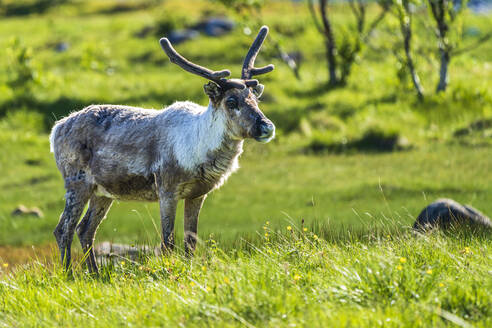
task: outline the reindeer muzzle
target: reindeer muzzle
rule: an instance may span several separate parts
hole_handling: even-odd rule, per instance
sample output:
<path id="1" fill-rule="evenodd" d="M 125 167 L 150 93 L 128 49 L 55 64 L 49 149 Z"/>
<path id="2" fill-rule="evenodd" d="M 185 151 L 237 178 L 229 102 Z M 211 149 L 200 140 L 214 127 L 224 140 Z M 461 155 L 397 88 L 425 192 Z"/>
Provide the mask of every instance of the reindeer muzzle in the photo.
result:
<path id="1" fill-rule="evenodd" d="M 271 121 L 267 120 L 262 120 L 258 125 L 257 129 L 258 133 L 255 137 L 255 140 L 262 143 L 266 143 L 270 141 L 274 138 L 275 134 L 275 127 L 273 123 Z"/>

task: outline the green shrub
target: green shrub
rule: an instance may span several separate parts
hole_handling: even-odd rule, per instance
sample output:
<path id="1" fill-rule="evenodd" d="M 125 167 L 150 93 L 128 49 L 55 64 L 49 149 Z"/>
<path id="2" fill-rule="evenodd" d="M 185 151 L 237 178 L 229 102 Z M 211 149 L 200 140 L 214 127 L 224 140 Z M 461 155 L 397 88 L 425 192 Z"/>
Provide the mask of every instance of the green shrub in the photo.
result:
<path id="1" fill-rule="evenodd" d="M 15 37 L 10 42 L 6 50 L 7 56 L 7 79 L 6 84 L 13 91 L 15 98 L 20 100 L 20 102 L 25 102 L 22 100 L 27 100 L 32 98 L 32 89 L 35 84 L 39 84 L 40 81 L 39 76 L 39 72 L 32 63 L 33 56 L 31 48 L 23 44 L 19 38 Z"/>

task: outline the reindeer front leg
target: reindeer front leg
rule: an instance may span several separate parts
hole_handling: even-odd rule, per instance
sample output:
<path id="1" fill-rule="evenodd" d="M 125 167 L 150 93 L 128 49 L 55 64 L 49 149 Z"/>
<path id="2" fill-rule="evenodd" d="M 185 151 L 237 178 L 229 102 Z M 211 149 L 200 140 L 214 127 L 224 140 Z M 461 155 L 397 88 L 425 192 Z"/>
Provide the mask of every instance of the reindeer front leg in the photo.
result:
<path id="1" fill-rule="evenodd" d="M 174 224 L 175 220 L 177 203 L 177 199 L 173 193 L 169 192 L 163 192 L 159 194 L 159 198 L 160 212 L 162 235 L 162 242 L 161 246 L 163 253 L 172 251 L 174 248 Z"/>
<path id="2" fill-rule="evenodd" d="M 162 184 L 160 179 L 156 179 L 157 186 L 159 199 L 162 236 L 162 242 L 161 246 L 163 253 L 169 252 L 174 249 L 174 225 L 176 213 L 178 198 L 175 192 L 167 188 Z"/>
<path id="3" fill-rule="evenodd" d="M 206 196 L 206 194 L 197 198 L 191 199 L 185 199 L 184 210 L 184 242 L 185 250 L 187 255 L 192 255 L 195 249 L 197 238 L 197 230 L 198 220 L 199 214 Z"/>

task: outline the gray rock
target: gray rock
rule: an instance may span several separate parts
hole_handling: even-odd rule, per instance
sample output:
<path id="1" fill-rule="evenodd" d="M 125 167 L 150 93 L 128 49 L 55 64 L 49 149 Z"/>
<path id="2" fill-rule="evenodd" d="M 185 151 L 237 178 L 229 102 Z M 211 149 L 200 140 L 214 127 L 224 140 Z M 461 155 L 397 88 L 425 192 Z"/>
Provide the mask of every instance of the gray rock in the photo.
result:
<path id="1" fill-rule="evenodd" d="M 156 256 L 160 254 L 160 248 L 157 247 L 155 248 L 147 246 L 135 245 L 130 245 L 113 243 L 106 241 L 95 246 L 94 250 L 96 257 L 100 259 L 123 258 L 127 258 L 133 260 L 137 260 L 140 256 L 151 255 L 156 255 Z"/>
<path id="2" fill-rule="evenodd" d="M 199 36 L 199 32 L 196 31 L 191 29 L 186 29 L 182 30 L 177 30 L 170 32 L 168 36 L 167 37 L 172 44 L 178 44 L 186 41 L 189 40 L 197 38 Z"/>
<path id="3" fill-rule="evenodd" d="M 54 48 L 56 52 L 61 53 L 66 51 L 70 48 L 70 44 L 67 42 L 59 42 L 57 43 L 56 43 Z"/>
<path id="4" fill-rule="evenodd" d="M 192 27 L 193 30 L 199 31 L 209 36 L 213 37 L 217 37 L 221 36 L 230 32 L 234 29 L 235 23 L 231 20 L 226 18 L 216 17 L 212 17 L 214 18 L 209 18 L 200 22 Z"/>
<path id="5" fill-rule="evenodd" d="M 451 199 L 438 199 L 422 210 L 413 226 L 413 229 L 418 230 L 427 230 L 437 228 L 447 229 L 452 227 L 457 228 L 461 226 L 466 226 L 490 229 L 492 228 L 492 224 L 490 219 L 479 211 L 468 205 L 462 205 Z"/>
<path id="6" fill-rule="evenodd" d="M 42 218 L 44 215 L 42 211 L 38 208 L 37 207 L 29 208 L 23 205 L 20 205 L 14 209 L 11 213 L 11 216 L 15 217 L 24 216 L 29 216 L 37 218 Z"/>

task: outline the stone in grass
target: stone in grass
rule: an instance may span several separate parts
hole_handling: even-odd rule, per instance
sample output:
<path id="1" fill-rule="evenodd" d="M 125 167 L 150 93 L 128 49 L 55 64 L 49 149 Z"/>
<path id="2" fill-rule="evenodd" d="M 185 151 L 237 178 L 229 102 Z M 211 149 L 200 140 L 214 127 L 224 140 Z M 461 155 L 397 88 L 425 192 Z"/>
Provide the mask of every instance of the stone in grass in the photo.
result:
<path id="1" fill-rule="evenodd" d="M 44 215 L 42 211 L 38 208 L 37 207 L 29 208 L 23 205 L 20 205 L 14 209 L 11 214 L 11 215 L 15 217 L 20 216 L 31 216 L 37 218 L 42 218 Z"/>
<path id="2" fill-rule="evenodd" d="M 438 228 L 444 229 L 453 228 L 457 228 L 465 226 L 476 228 L 492 229 L 492 224 L 489 218 L 469 205 L 462 205 L 451 199 L 438 199 L 422 210 L 413 226 L 413 229 L 423 231 Z"/>
<path id="3" fill-rule="evenodd" d="M 152 255 L 156 255 L 156 256 L 160 254 L 160 248 L 155 248 L 147 246 L 131 245 L 112 243 L 108 241 L 97 244 L 94 249 L 96 257 L 102 260 L 105 259 L 115 259 L 115 260 L 127 258 L 127 259 L 136 260 L 142 256 Z"/>

